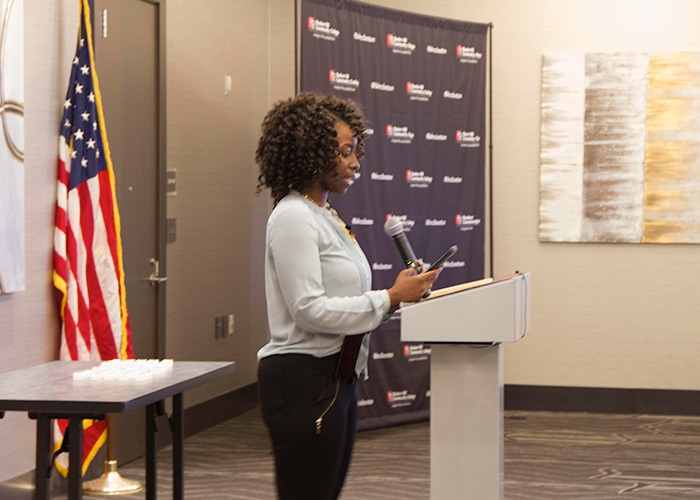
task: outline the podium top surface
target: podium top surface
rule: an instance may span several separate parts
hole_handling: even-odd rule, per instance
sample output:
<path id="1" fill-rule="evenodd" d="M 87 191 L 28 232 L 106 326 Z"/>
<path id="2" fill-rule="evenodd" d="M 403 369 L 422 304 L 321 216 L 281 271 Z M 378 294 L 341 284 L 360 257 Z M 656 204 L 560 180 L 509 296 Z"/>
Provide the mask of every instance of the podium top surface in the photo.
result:
<path id="1" fill-rule="evenodd" d="M 529 293 L 530 273 L 515 273 L 495 280 L 482 280 L 451 288 L 447 294 L 430 298 L 416 303 L 402 305 L 401 340 L 405 342 L 448 343 L 478 343 L 515 342 L 524 336 L 530 329 L 530 304 Z"/>
<path id="2" fill-rule="evenodd" d="M 90 361 L 55 361 L 0 374 L 0 411 L 24 411 L 48 414 L 124 413 L 180 393 L 234 372 L 235 362 L 206 362 L 174 361 L 172 369 L 160 374 L 154 374 L 150 379 L 141 381 L 127 380 L 73 380 L 73 373 L 91 369 L 101 363 Z"/>

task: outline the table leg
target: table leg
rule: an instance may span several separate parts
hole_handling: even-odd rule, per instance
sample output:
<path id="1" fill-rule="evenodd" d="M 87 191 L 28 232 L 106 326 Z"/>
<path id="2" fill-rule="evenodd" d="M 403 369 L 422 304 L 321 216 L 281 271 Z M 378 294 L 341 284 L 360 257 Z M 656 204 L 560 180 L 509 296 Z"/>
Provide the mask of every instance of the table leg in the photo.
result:
<path id="1" fill-rule="evenodd" d="M 51 419 L 42 415 L 36 417 L 37 432 L 36 436 L 35 495 L 35 500 L 48 500 L 50 497 L 50 490 L 48 474 L 48 470 L 50 465 L 51 449 L 51 435 L 50 431 Z"/>
<path id="2" fill-rule="evenodd" d="M 82 468 L 83 462 L 82 458 L 83 450 L 83 429 L 81 417 L 71 417 L 69 421 L 70 436 L 69 437 L 69 470 L 68 474 L 69 492 L 69 498 L 72 500 L 82 500 Z"/>
<path id="3" fill-rule="evenodd" d="M 184 414 L 183 395 L 181 393 L 173 395 L 173 500 L 184 500 Z"/>
<path id="4" fill-rule="evenodd" d="M 146 500 L 156 500 L 157 496 L 157 474 L 156 451 L 156 430 L 155 423 L 156 409 L 155 404 L 150 404 L 146 406 L 146 437 Z"/>

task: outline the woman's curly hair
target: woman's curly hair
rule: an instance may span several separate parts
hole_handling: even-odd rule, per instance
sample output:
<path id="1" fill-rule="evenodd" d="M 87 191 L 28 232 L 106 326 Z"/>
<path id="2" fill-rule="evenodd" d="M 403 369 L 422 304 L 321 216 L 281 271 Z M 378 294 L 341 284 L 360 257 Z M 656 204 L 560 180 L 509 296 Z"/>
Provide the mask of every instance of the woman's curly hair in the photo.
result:
<path id="1" fill-rule="evenodd" d="M 338 122 L 346 122 L 357 139 L 356 155 L 359 160 L 364 157 L 363 143 L 366 136 L 367 121 L 358 104 L 350 100 L 344 100 L 334 96 L 322 96 L 312 93 L 302 93 L 294 98 L 279 102 L 268 112 L 262 123 L 262 133 L 257 146 L 256 161 L 260 169 L 256 192 L 260 193 L 263 187 L 270 187 L 275 205 L 293 189 L 303 193 L 336 167 L 338 160 L 338 144 L 335 126 Z"/>

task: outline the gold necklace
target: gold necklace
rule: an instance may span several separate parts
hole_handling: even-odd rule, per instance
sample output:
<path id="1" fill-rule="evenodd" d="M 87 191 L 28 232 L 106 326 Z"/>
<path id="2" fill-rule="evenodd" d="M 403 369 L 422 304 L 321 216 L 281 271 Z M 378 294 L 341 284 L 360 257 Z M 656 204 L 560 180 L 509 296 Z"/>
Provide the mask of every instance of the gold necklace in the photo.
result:
<path id="1" fill-rule="evenodd" d="M 337 212 L 330 204 L 327 200 L 325 207 L 330 213 L 338 223 L 345 231 L 348 235 L 353 243 L 356 243 L 355 235 L 351 232 L 350 228 L 339 216 Z M 313 199 L 308 196 L 309 195 L 304 194 L 304 197 L 315 205 L 319 206 Z"/>

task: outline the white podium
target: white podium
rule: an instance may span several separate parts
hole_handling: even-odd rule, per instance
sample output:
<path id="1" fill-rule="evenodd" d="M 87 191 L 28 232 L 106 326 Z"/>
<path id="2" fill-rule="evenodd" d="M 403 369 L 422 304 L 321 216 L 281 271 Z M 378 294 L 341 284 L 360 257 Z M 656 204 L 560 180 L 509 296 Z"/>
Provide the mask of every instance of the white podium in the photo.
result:
<path id="1" fill-rule="evenodd" d="M 431 344 L 431 410 L 430 427 L 431 449 L 431 500 L 503 500 L 503 342 L 515 342 L 527 333 L 530 327 L 529 274 L 515 273 L 507 277 L 493 281 L 489 279 L 437 291 L 428 299 L 417 303 L 402 305 L 401 338 L 402 342 L 419 342 Z"/>

